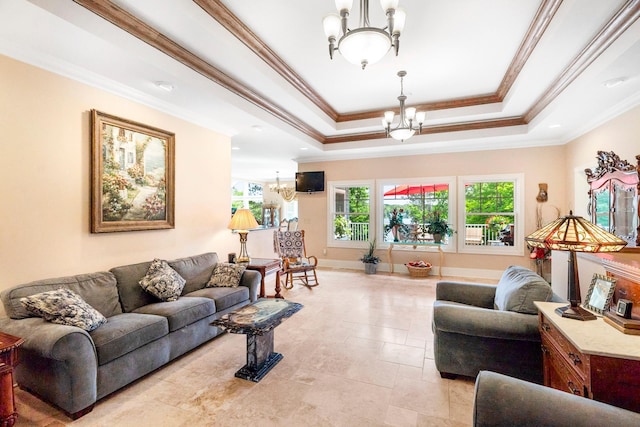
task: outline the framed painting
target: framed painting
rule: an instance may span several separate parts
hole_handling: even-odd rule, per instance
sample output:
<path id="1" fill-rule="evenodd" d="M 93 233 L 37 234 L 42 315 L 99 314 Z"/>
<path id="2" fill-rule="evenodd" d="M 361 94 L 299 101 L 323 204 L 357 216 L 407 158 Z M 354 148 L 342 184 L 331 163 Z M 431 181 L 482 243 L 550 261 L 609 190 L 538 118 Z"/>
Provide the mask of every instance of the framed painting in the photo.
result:
<path id="1" fill-rule="evenodd" d="M 175 151 L 175 134 L 166 131 L 129 120 L 92 110 L 91 115 L 91 233 L 99 233 L 143 230 L 170 229 L 175 227 L 174 212 L 175 191 L 174 187 Z"/>

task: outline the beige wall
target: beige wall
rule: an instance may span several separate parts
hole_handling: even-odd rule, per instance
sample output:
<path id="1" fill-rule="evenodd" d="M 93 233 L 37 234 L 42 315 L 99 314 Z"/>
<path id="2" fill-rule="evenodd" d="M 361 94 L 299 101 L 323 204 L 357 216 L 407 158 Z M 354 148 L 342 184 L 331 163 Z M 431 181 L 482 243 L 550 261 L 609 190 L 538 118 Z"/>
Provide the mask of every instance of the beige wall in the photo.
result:
<path id="1" fill-rule="evenodd" d="M 573 195 L 573 198 L 568 200 L 567 209 L 573 209 L 578 215 L 587 216 L 588 187 L 584 168 L 595 168 L 597 164 L 597 151 L 613 151 L 622 159 L 636 165 L 635 155 L 640 155 L 640 105 L 613 119 L 572 141 L 566 147 L 566 153 L 567 163 L 566 168 L 567 194 Z"/>
<path id="2" fill-rule="evenodd" d="M 506 173 L 523 173 L 525 178 L 525 234 L 534 231 L 538 189 L 538 183 L 548 183 L 549 201 L 543 204 L 543 216 L 546 223 L 556 218 L 556 207 L 561 209 L 567 196 L 565 190 L 565 150 L 563 146 L 425 155 L 416 156 L 309 163 L 300 165 L 299 170 L 324 170 L 327 181 L 401 178 L 479 175 Z M 324 259 L 325 264 L 331 264 L 331 260 L 358 260 L 364 250 L 327 247 L 326 237 L 327 210 L 326 205 L 328 192 L 299 196 L 300 227 L 307 230 L 308 251 Z M 445 254 L 445 274 L 463 275 L 484 270 L 488 276 L 493 277 L 510 265 L 532 266 L 526 252 L 521 256 L 474 255 L 451 253 Z M 415 251 L 395 248 L 393 260 L 395 264 L 401 264 L 417 258 Z M 436 253 L 419 257 L 438 263 Z M 386 253 L 378 251 L 383 261 L 387 260 Z M 363 268 L 355 262 L 355 268 Z M 324 247 L 328 252 L 323 255 Z"/>
<path id="3" fill-rule="evenodd" d="M 0 290 L 30 280 L 106 269 L 116 265 L 146 260 L 156 257 L 169 258 L 216 250 L 225 259 L 226 253 L 239 251 L 238 238 L 226 229 L 230 210 L 219 207 L 230 202 L 230 142 L 228 138 L 134 102 L 5 57 L 0 56 L 0 121 L 2 153 L 0 157 Z M 503 173 L 525 173 L 525 234 L 535 229 L 536 196 L 540 182 L 549 184 L 549 201 L 542 206 L 545 222 L 554 219 L 556 206 L 564 213 L 571 208 L 584 215 L 584 189 L 574 189 L 585 184 L 583 168 L 595 166 L 596 150 L 614 151 L 631 162 L 640 151 L 640 106 L 563 146 L 314 163 L 300 164 L 300 170 L 325 170 L 327 180 L 377 179 Z M 102 234 L 89 234 L 89 110 L 95 109 L 174 132 L 176 136 L 176 228 L 172 230 Z M 362 250 L 330 248 L 326 244 L 326 193 L 299 195 L 300 227 L 307 230 L 308 252 L 321 258 L 321 265 L 334 260 L 351 260 L 358 269 Z M 527 257 L 446 254 L 445 265 L 452 273 L 475 269 L 499 271 L 509 264 L 530 265 Z M 271 231 L 250 233 L 248 247 L 252 256 L 272 256 Z M 394 262 L 402 263 L 415 258 L 415 252 L 395 250 Z"/>
<path id="4" fill-rule="evenodd" d="M 595 168 L 597 164 L 596 156 L 598 151 L 613 151 L 622 159 L 636 165 L 636 155 L 640 155 L 640 107 L 635 107 L 574 140 L 566 145 L 566 156 L 567 162 L 565 170 L 568 196 L 566 209 L 573 209 L 575 214 L 588 218 L 587 206 L 588 198 L 587 194 L 588 188 L 584 168 Z M 593 273 L 604 274 L 605 270 L 600 264 L 599 258 L 593 255 L 583 254 L 578 258 L 581 294 L 585 298 Z M 567 272 L 566 263 L 554 261 L 552 281 L 561 284 L 567 282 Z M 625 252 L 614 255 L 619 262 L 630 260 L 640 261 L 640 253 L 631 253 Z M 562 285 L 558 289 L 554 285 L 554 290 L 561 295 L 566 295 L 566 290 L 562 291 Z M 554 254 L 554 260 L 562 256 Z"/>
<path id="5" fill-rule="evenodd" d="M 0 290 L 26 281 L 106 269 L 117 265 L 148 260 L 157 257 L 167 259 L 215 250 L 225 260 L 227 252 L 239 250 L 238 238 L 227 230 L 230 208 L 230 142 L 229 138 L 128 100 L 0 55 L 0 122 L 2 151 L 0 157 Z M 90 179 L 90 113 L 91 108 L 173 132 L 176 136 L 176 168 L 175 229 L 163 230 L 93 234 L 89 233 Z"/>

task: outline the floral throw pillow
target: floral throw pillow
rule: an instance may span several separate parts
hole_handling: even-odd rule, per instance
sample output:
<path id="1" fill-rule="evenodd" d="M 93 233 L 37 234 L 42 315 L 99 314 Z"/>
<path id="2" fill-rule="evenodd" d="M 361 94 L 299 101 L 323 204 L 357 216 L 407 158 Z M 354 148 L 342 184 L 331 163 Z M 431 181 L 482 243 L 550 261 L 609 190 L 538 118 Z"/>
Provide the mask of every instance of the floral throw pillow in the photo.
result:
<path id="1" fill-rule="evenodd" d="M 173 269 L 169 265 L 166 261 L 158 259 L 154 259 L 148 269 L 147 273 L 139 282 L 140 286 L 147 292 L 159 299 L 166 302 L 171 301 L 176 301 L 181 294 L 185 284 L 186 280 L 182 277 Z"/>
<path id="2" fill-rule="evenodd" d="M 246 268 L 246 266 L 240 264 L 222 263 L 218 263 L 214 269 L 211 277 L 206 286 L 209 287 L 235 287 L 239 286 L 242 275 Z"/>
<path id="3" fill-rule="evenodd" d="M 20 301 L 27 311 L 35 315 L 53 323 L 79 327 L 89 332 L 97 328 L 108 321 L 100 312 L 99 312 L 83 300 L 79 295 L 68 289 L 64 288 L 40 293 L 21 298 Z"/>

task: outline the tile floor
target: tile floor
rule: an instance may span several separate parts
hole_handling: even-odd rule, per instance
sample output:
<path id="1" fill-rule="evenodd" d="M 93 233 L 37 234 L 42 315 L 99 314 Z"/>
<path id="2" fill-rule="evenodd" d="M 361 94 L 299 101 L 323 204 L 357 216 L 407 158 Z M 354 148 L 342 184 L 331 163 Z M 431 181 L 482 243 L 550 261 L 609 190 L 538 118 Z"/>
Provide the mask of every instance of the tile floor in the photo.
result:
<path id="1" fill-rule="evenodd" d="M 471 426 L 474 383 L 471 379 L 444 380 L 440 378 L 433 360 L 433 343 L 430 325 L 437 277 L 417 278 L 396 274 L 367 275 L 358 271 L 325 269 L 318 272 L 321 285 L 311 290 L 299 285 L 284 293 L 285 298 L 304 304 L 304 308 L 282 323 L 275 331 L 275 350 L 285 357 L 261 382 L 255 383 L 235 378 L 233 373 L 245 364 L 246 335 L 224 334 L 142 379 L 100 401 L 92 412 L 73 422 L 62 413 L 28 393 L 16 388 L 19 426 L 201 426 Z M 274 276 L 269 276 L 266 283 L 274 284 Z"/>

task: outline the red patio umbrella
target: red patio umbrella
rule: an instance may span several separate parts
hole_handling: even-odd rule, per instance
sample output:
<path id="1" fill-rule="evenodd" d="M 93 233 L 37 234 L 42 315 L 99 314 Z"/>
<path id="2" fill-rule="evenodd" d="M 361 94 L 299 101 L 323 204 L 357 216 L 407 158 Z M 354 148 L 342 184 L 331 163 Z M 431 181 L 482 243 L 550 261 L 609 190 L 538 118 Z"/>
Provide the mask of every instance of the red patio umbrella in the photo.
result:
<path id="1" fill-rule="evenodd" d="M 422 194 L 426 193 L 439 191 L 448 190 L 449 186 L 448 184 L 434 184 L 430 185 L 404 185 L 396 186 L 390 190 L 384 193 L 384 196 L 390 196 L 409 195 Z"/>

